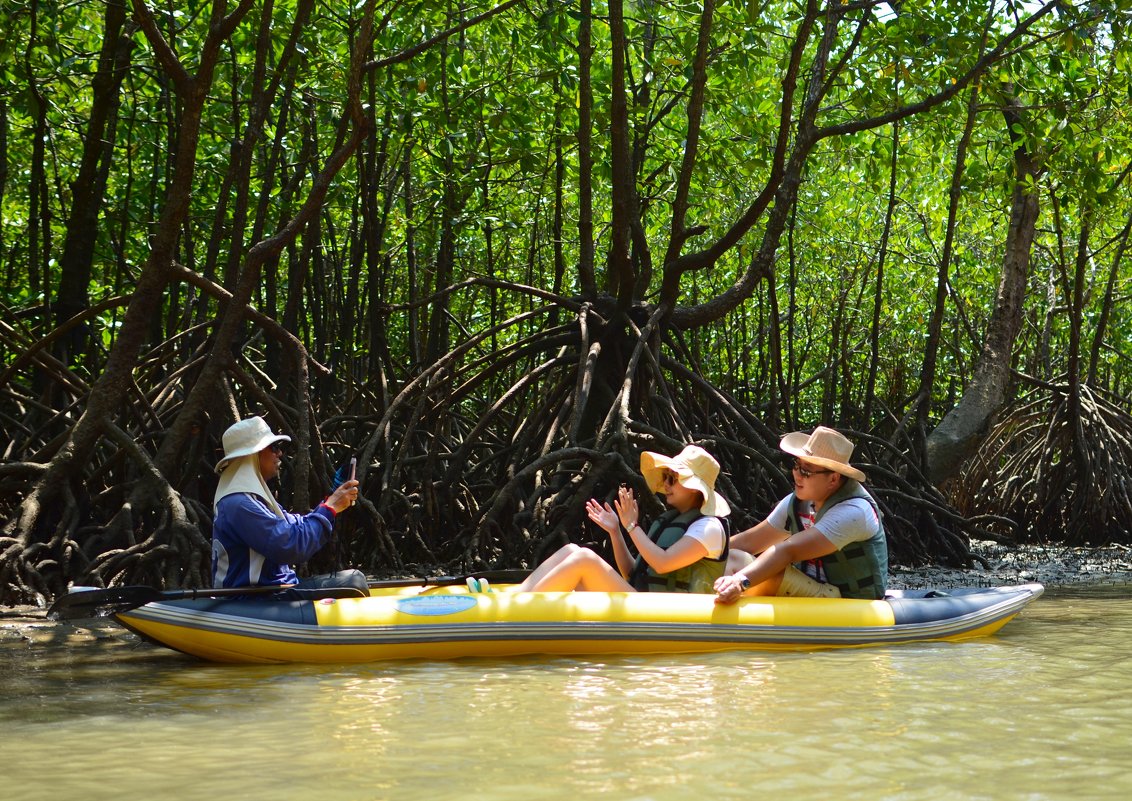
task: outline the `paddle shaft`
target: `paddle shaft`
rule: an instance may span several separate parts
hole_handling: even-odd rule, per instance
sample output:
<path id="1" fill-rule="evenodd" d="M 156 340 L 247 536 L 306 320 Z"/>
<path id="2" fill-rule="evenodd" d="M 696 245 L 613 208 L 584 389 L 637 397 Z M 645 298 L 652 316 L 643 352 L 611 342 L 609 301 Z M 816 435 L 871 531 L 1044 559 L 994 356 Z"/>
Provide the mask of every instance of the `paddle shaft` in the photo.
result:
<path id="1" fill-rule="evenodd" d="M 504 569 L 483 571 L 465 575 L 450 575 L 421 578 L 390 579 L 369 581 L 367 585 L 371 588 L 389 588 L 423 586 L 456 586 L 465 584 L 469 577 L 486 578 L 489 582 L 502 583 L 519 583 L 528 576 L 530 571 L 522 569 Z"/>
<path id="2" fill-rule="evenodd" d="M 174 600 L 274 594 L 290 588 L 295 585 L 274 585 L 228 588 L 212 588 L 163 590 L 141 585 L 115 587 L 104 589 L 80 589 L 58 597 L 46 613 L 53 619 L 94 616 L 98 614 L 118 612 L 153 602 Z M 470 576 L 445 576 L 368 581 L 369 588 L 389 588 L 419 586 L 456 586 L 464 584 Z M 500 583 L 511 583 L 521 581 L 529 574 L 524 570 L 496 570 L 477 573 L 477 577 Z"/>
<path id="3" fill-rule="evenodd" d="M 287 589 L 295 585 L 272 585 L 229 588 L 213 588 L 162 590 L 146 586 L 123 586 L 104 589 L 83 589 L 70 592 L 57 598 L 49 609 L 47 615 L 52 618 L 83 617 L 104 608 L 109 612 L 116 612 L 157 601 L 268 594 Z"/>

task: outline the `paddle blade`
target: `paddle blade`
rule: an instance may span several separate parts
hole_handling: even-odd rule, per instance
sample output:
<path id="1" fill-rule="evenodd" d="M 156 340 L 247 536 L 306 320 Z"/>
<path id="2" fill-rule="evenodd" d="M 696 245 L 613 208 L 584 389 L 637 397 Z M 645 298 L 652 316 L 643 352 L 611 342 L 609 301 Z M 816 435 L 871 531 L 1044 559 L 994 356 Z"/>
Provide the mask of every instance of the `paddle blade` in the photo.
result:
<path id="1" fill-rule="evenodd" d="M 100 617 L 162 599 L 161 591 L 147 586 L 122 586 L 105 589 L 95 588 L 76 588 L 67 593 L 56 598 L 47 613 L 48 617 L 54 620 L 89 617 Z"/>
<path id="2" fill-rule="evenodd" d="M 223 597 L 240 597 L 250 595 L 272 595 L 288 589 L 294 585 L 287 584 L 248 587 L 184 589 L 163 591 L 147 586 L 122 586 L 105 589 L 91 588 L 74 588 L 66 594 L 57 598 L 48 611 L 48 616 L 53 619 L 99 617 L 123 611 L 155 601 Z"/>

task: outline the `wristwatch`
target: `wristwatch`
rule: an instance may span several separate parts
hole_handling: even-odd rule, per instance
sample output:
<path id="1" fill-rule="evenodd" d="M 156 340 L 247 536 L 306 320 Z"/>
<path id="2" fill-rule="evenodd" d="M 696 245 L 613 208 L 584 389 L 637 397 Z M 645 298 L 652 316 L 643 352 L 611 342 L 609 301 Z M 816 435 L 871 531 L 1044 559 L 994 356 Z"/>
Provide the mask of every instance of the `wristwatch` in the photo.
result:
<path id="1" fill-rule="evenodd" d="M 751 587 L 751 583 L 748 577 L 742 576 L 740 579 L 740 584 L 741 592 L 745 592 L 747 590 Z"/>

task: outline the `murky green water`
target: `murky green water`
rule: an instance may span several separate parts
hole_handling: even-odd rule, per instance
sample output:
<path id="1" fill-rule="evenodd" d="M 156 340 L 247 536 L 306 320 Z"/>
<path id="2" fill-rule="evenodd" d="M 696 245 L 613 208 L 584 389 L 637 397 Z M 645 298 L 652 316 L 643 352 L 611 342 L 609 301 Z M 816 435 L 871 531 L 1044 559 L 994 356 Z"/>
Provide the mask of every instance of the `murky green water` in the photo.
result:
<path id="1" fill-rule="evenodd" d="M 482 660 L 394 663 L 332 668 L 308 666 L 235 667 L 204 664 L 145 645 L 55 647 L 0 644 L 0 797 L 13 801 L 98 801 L 102 799 L 363 799 L 670 799 L 729 798 L 818 799 L 1125 799 L 1132 795 L 1132 588 L 1050 591 L 994 637 L 971 642 L 804 654 L 728 654 L 643 658 Z"/>

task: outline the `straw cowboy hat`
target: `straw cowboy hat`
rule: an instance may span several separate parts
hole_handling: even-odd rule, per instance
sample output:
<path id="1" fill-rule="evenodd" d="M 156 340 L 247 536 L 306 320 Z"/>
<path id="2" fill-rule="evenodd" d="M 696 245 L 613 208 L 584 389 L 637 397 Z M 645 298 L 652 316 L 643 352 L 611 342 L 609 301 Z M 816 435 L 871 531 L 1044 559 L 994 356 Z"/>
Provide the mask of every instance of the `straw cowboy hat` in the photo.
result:
<path id="1" fill-rule="evenodd" d="M 804 459 L 808 462 L 833 471 L 858 481 L 865 481 L 866 477 L 864 473 L 848 464 L 855 446 L 850 440 L 836 430 L 819 425 L 810 435 L 804 432 L 793 432 L 783 437 L 780 443 L 780 449 L 789 454 Z"/>
<path id="2" fill-rule="evenodd" d="M 654 492 L 664 492 L 664 472 L 668 470 L 675 474 L 680 485 L 700 492 L 704 500 L 700 508 L 702 515 L 721 517 L 729 515 L 731 510 L 726 500 L 713 489 L 720 470 L 720 465 L 708 452 L 696 445 L 687 445 L 675 458 L 652 452 L 642 452 L 640 470 L 649 488 Z"/>
<path id="3" fill-rule="evenodd" d="M 218 474 L 233 460 L 256 453 L 277 442 L 292 440 L 288 435 L 274 434 L 266 422 L 260 416 L 253 416 L 231 425 L 223 434 L 224 455 L 214 468 Z"/>

